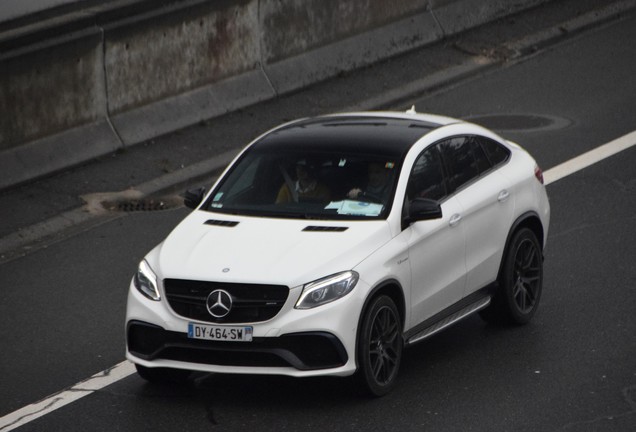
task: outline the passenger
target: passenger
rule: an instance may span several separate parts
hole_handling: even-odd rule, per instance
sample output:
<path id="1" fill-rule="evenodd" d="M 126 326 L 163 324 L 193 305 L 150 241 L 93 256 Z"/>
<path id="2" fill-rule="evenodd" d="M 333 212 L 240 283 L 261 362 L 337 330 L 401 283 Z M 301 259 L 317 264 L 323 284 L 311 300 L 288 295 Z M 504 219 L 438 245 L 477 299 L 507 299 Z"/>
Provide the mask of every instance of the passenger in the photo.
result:
<path id="1" fill-rule="evenodd" d="M 389 197 L 391 190 L 391 182 L 389 181 L 390 169 L 393 165 L 376 162 L 370 162 L 368 166 L 368 178 L 366 188 L 355 187 L 347 193 L 347 197 L 351 199 L 365 199 L 365 198 L 378 203 L 386 203 Z"/>
<path id="2" fill-rule="evenodd" d="M 324 201 L 329 201 L 330 197 L 330 191 L 326 186 L 318 182 L 316 178 L 316 168 L 303 159 L 298 161 L 295 168 L 297 181 L 293 183 L 290 178 L 286 178 L 286 182 L 281 186 L 276 199 L 276 203 L 283 203 L 305 201 L 313 201 L 317 202 Z M 293 186 L 293 191 L 289 188 Z"/>

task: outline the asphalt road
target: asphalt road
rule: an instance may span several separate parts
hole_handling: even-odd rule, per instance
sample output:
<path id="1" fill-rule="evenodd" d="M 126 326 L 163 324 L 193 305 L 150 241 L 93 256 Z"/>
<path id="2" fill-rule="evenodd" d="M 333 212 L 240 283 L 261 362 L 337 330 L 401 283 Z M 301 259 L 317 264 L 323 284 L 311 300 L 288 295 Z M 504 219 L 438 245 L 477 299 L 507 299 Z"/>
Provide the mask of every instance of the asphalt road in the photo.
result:
<path id="1" fill-rule="evenodd" d="M 148 386 L 135 374 L 21 427 L 19 431 L 238 430 L 278 430 L 591 431 L 634 431 L 636 425 L 636 146 L 627 150 L 549 185 L 552 219 L 546 255 L 544 293 L 538 314 L 529 325 L 518 328 L 493 328 L 474 316 L 406 351 L 397 389 L 384 398 L 371 400 L 360 396 L 349 379 L 295 379 L 280 377 L 200 375 L 187 387 Z M 57 242 L 21 258 L 0 264 L 2 295 L 0 306 L 0 417 L 72 385 L 123 360 L 125 299 L 129 280 L 140 259 L 186 214 L 185 208 L 165 211 L 129 214 Z M 501 67 L 493 68 L 431 94 L 409 96 L 395 108 L 402 109 L 414 102 L 418 110 L 468 118 L 497 127 L 504 136 L 525 145 L 545 170 L 636 129 L 636 16 L 630 15 Z"/>

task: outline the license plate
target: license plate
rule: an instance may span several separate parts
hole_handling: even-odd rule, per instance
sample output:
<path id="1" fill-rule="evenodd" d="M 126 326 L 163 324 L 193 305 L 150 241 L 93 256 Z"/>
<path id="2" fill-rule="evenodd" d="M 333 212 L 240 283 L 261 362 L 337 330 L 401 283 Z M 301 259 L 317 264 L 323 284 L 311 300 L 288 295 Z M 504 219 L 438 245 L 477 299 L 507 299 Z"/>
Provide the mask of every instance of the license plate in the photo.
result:
<path id="1" fill-rule="evenodd" d="M 252 340 L 253 327 L 249 326 L 236 327 L 222 326 L 213 326 L 190 323 L 188 325 L 188 338 L 196 339 L 222 341 L 228 341 L 251 342 Z"/>

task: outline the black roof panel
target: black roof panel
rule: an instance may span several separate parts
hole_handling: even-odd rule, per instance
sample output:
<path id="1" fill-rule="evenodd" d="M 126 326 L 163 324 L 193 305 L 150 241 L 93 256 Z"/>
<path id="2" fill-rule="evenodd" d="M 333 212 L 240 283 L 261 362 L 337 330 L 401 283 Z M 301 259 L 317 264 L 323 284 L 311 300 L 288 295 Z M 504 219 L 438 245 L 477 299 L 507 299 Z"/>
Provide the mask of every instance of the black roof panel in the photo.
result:
<path id="1" fill-rule="evenodd" d="M 312 118 L 299 121 L 276 130 L 262 138 L 253 148 L 261 151 L 292 150 L 303 150 L 303 148 L 322 151 L 358 152 L 390 156 L 394 158 L 401 158 L 415 142 L 424 135 L 439 125 L 414 119 L 405 119 L 384 117 L 342 116 Z"/>

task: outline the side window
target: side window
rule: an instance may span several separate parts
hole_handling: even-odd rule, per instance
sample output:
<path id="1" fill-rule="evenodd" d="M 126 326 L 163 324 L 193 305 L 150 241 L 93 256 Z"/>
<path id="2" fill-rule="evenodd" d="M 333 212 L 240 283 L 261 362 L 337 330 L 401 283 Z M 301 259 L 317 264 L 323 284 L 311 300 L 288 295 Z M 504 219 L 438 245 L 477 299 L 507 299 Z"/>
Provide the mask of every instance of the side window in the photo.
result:
<path id="1" fill-rule="evenodd" d="M 473 141 L 468 137 L 455 137 L 442 142 L 438 146 L 448 171 L 450 192 L 453 192 L 465 184 L 478 177 L 480 173 L 477 162 L 474 156 L 471 143 Z"/>
<path id="2" fill-rule="evenodd" d="M 438 151 L 436 147 L 429 147 L 420 154 L 414 164 L 409 180 L 407 188 L 407 194 L 410 201 L 416 198 L 426 198 L 438 201 L 447 195 L 446 184 L 445 184 L 441 160 Z"/>
<path id="3" fill-rule="evenodd" d="M 504 162 L 509 158 L 510 154 L 510 150 L 493 140 L 483 137 L 478 137 L 478 140 L 486 154 L 492 166 L 496 166 Z"/>
<path id="4" fill-rule="evenodd" d="M 492 165 L 484 150 L 480 144 L 476 135 L 469 138 L 474 155 L 476 163 L 478 169 L 480 174 L 484 173 L 492 168 Z"/>

